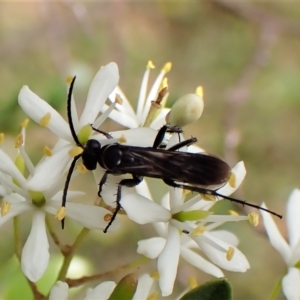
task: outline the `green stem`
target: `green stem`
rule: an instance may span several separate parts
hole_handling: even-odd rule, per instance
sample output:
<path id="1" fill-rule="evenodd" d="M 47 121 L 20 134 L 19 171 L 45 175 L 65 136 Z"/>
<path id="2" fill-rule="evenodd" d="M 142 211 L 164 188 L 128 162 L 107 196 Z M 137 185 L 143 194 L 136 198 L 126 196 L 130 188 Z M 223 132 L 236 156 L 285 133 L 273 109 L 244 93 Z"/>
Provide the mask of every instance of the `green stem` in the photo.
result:
<path id="1" fill-rule="evenodd" d="M 90 229 L 86 228 L 83 228 L 77 237 L 75 241 L 71 247 L 70 248 L 68 252 L 63 252 L 64 256 L 64 260 L 59 274 L 58 277 L 57 282 L 58 280 L 62 281 L 65 281 L 68 269 L 75 253 L 75 252 L 79 247 L 84 239 L 87 235 L 89 233 Z"/>
<path id="2" fill-rule="evenodd" d="M 105 278 L 110 277 L 111 278 L 116 276 L 117 275 L 119 276 L 122 271 L 126 271 L 131 268 L 135 268 L 149 261 L 150 259 L 146 257 L 142 257 L 142 258 L 128 264 L 121 266 L 117 268 L 112 271 L 104 272 L 106 273 L 97 274 L 90 276 L 85 276 L 81 278 L 77 279 L 67 279 L 66 281 L 69 286 L 70 287 L 74 287 L 79 286 L 87 282 L 93 281 L 96 280 L 101 280 Z"/>
<path id="3" fill-rule="evenodd" d="M 277 282 L 273 290 L 271 296 L 270 294 L 269 300 L 275 300 L 282 287 L 281 284 L 281 282 L 283 277 L 281 277 Z"/>

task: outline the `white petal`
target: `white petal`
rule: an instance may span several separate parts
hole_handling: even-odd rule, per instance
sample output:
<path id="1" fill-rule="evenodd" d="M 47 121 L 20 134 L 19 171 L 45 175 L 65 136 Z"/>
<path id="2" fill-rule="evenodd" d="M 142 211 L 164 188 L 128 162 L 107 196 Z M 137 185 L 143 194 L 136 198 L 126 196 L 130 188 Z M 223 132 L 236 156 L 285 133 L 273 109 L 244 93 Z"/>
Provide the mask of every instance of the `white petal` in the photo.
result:
<path id="1" fill-rule="evenodd" d="M 69 288 L 67 283 L 61 281 L 57 281 L 51 289 L 49 296 L 49 300 L 67 300 L 68 298 L 68 292 Z"/>
<path id="2" fill-rule="evenodd" d="M 171 212 L 158 204 L 138 194 L 131 193 L 121 197 L 121 204 L 130 219 L 139 224 L 144 224 L 158 222 L 166 222 L 170 220 L 171 216 Z"/>
<path id="3" fill-rule="evenodd" d="M 87 228 L 91 229 L 104 230 L 107 225 L 107 221 L 104 220 L 104 218 L 107 214 L 111 214 L 109 211 L 101 207 L 91 205 L 87 205 L 76 203 L 70 203 L 70 202 L 66 204 L 66 216 L 74 220 L 82 225 Z M 61 206 L 60 202 L 56 201 L 49 201 L 47 205 L 45 206 L 45 210 L 50 213 L 55 215 L 60 207 Z M 112 224 L 109 229 L 109 231 L 115 231 L 119 226 L 119 222 L 117 218 Z"/>
<path id="4" fill-rule="evenodd" d="M 31 209 L 32 207 L 29 203 L 24 201 L 25 202 L 11 204 L 11 206 L 9 212 L 5 215 L 3 216 L 2 217 L 0 213 L 0 227 L 4 224 L 9 220 L 16 216 L 17 216 Z"/>
<path id="5" fill-rule="evenodd" d="M 0 171 L 6 174 L 11 176 L 13 179 L 17 180 L 20 185 L 22 186 L 26 184 L 26 180 L 22 174 L 19 170 L 14 163 L 6 153 L 0 149 Z"/>
<path id="6" fill-rule="evenodd" d="M 294 189 L 294 190 L 290 196 L 287 205 L 287 216 L 286 216 L 289 235 L 289 239 L 291 248 L 295 247 L 299 242 L 300 238 L 300 229 L 299 231 L 300 225 L 300 220 L 299 216 L 300 208 L 300 190 L 296 189 Z"/>
<path id="7" fill-rule="evenodd" d="M 155 238 L 151 238 L 138 241 L 138 244 L 137 253 L 141 254 L 151 259 L 154 259 L 158 257 L 162 251 L 165 246 L 166 242 L 166 239 L 161 237 L 153 237 Z"/>
<path id="8" fill-rule="evenodd" d="M 37 123 L 40 124 L 41 120 L 47 113 L 51 113 L 51 118 L 47 126 L 50 130 L 63 139 L 73 143 L 73 139 L 71 135 L 70 129 L 68 124 L 55 109 L 52 108 L 47 102 L 43 100 L 30 90 L 27 86 L 23 86 L 19 94 L 18 100 L 19 104 L 27 115 L 31 118 Z"/>
<path id="9" fill-rule="evenodd" d="M 138 283 L 136 291 L 132 299 L 132 300 L 136 300 L 147 299 L 148 295 L 149 296 L 154 280 L 149 274 L 145 273 L 146 274 L 141 275 L 138 280 Z"/>
<path id="10" fill-rule="evenodd" d="M 201 270 L 208 274 L 209 274 L 218 278 L 223 277 L 224 277 L 224 275 L 222 271 L 216 266 L 210 262 L 205 259 L 201 256 L 195 252 L 185 247 L 181 247 L 181 255 L 187 262 Z"/>
<path id="11" fill-rule="evenodd" d="M 84 300 L 96 300 L 94 299 L 100 300 L 104 300 L 108 299 L 111 294 L 116 286 L 116 283 L 112 281 L 107 281 L 102 283 L 97 286 L 86 295 L 86 297 L 84 297 Z"/>
<path id="12" fill-rule="evenodd" d="M 46 270 L 49 263 L 50 254 L 49 253 L 49 245 L 46 232 L 45 223 L 45 213 L 39 210 L 34 213 L 33 216 L 31 231 L 22 251 L 21 263 L 21 267 L 23 272 L 28 279 L 34 282 L 38 281 L 42 276 Z"/>
<path id="13" fill-rule="evenodd" d="M 300 299 L 300 270 L 296 268 L 289 268 L 287 273 L 282 280 L 282 286 L 283 292 L 287 299 L 290 300 L 296 300 Z"/>
<path id="14" fill-rule="evenodd" d="M 172 293 L 175 280 L 177 273 L 177 269 L 179 260 L 180 248 L 180 234 L 177 228 L 169 224 L 169 228 L 167 240 L 166 244 L 163 250 L 158 259 L 157 267 L 159 274 L 159 282 L 160 288 L 162 292 L 162 296 L 168 296 Z"/>
<path id="15" fill-rule="evenodd" d="M 238 272 L 243 272 L 247 271 L 250 267 L 248 260 L 240 250 L 225 242 L 220 239 L 215 237 L 208 232 L 203 234 L 204 236 L 208 238 L 214 243 L 222 248 L 227 250 L 230 247 L 234 248 L 234 254 L 231 260 L 229 262 L 226 258 L 226 252 L 220 250 L 208 243 L 203 239 L 201 238 L 202 236 L 192 238 L 197 242 L 199 246 L 206 255 L 213 263 L 222 268 L 229 271 Z"/>
<path id="16" fill-rule="evenodd" d="M 264 211 L 260 211 L 263 218 L 264 225 L 269 238 L 270 242 L 275 249 L 280 253 L 284 260 L 286 264 L 288 264 L 291 254 L 291 250 L 285 239 L 283 237 L 278 229 L 278 228 L 270 214 Z M 265 204 L 263 202 L 262 207 L 266 208 Z"/>
<path id="17" fill-rule="evenodd" d="M 63 147 L 59 150 L 53 155 L 47 158 L 40 164 L 35 168 L 34 176 L 27 181 L 26 187 L 31 190 L 38 191 L 44 191 L 50 188 L 57 180 L 61 180 L 63 174 L 67 166 L 70 162 L 72 158 L 68 155 L 68 151 L 72 148 L 71 144 Z"/>
<path id="18" fill-rule="evenodd" d="M 74 200 L 75 199 L 84 195 L 86 194 L 84 192 L 76 191 L 72 191 L 68 190 L 67 197 L 67 202 L 70 201 Z M 51 199 L 51 200 L 56 201 L 62 201 L 63 193 L 63 191 L 60 191 L 54 195 Z"/>
<path id="19" fill-rule="evenodd" d="M 236 235 L 228 231 L 224 230 L 215 230 L 210 232 L 212 235 L 220 239 L 221 239 L 226 242 L 233 246 L 238 246 L 239 242 L 239 240 Z"/>
<path id="20" fill-rule="evenodd" d="M 95 76 L 92 82 L 88 93 L 87 100 L 85 107 L 80 118 L 80 122 L 81 126 L 88 124 L 92 124 L 96 118 L 100 111 L 103 105 L 108 97 L 117 85 L 119 80 L 119 75 L 117 66 L 113 61 L 100 69 Z"/>

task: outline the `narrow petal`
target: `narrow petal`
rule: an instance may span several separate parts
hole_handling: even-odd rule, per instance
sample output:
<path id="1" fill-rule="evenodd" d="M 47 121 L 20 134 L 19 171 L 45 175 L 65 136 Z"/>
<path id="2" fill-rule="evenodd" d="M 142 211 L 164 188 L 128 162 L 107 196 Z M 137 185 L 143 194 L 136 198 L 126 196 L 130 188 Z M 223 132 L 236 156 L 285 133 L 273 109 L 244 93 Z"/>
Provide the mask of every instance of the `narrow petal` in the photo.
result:
<path id="1" fill-rule="evenodd" d="M 86 297 L 84 297 L 84 300 L 96 300 L 94 299 L 101 300 L 107 300 L 113 291 L 116 286 L 116 283 L 112 281 L 107 281 L 102 283 L 97 286 L 86 295 Z"/>
<path id="2" fill-rule="evenodd" d="M 230 261 L 226 259 L 226 251 L 222 251 L 218 248 L 215 247 L 208 243 L 200 236 L 194 237 L 194 239 L 205 254 L 213 263 L 222 268 L 229 271 L 238 272 L 243 272 L 247 271 L 250 267 L 249 263 L 247 259 L 241 251 L 235 247 L 229 244 L 207 232 L 207 233 L 203 234 L 205 237 L 210 239 L 214 243 L 222 248 L 227 250 L 230 247 L 234 248 L 234 255 Z"/>
<path id="3" fill-rule="evenodd" d="M 223 272 L 218 267 L 211 263 L 195 252 L 185 247 L 181 247 L 181 255 L 187 262 L 196 267 L 204 272 L 213 276 L 219 278 L 224 276 Z"/>
<path id="4" fill-rule="evenodd" d="M 223 240 L 233 246 L 238 246 L 239 242 L 239 240 L 236 235 L 228 231 L 224 230 L 215 230 L 210 232 L 212 235 L 218 238 Z"/>
<path id="5" fill-rule="evenodd" d="M 164 248 L 166 243 L 166 239 L 161 237 L 153 237 L 155 238 L 151 238 L 138 241 L 138 244 L 137 253 L 141 254 L 151 259 L 154 259 L 158 257 Z"/>
<path id="6" fill-rule="evenodd" d="M 288 300 L 296 300 L 300 299 L 300 270 L 296 268 L 289 268 L 287 273 L 282 280 L 282 288 L 283 292 Z"/>
<path id="7" fill-rule="evenodd" d="M 173 292 L 173 288 L 175 280 L 177 273 L 177 269 L 179 260 L 180 248 L 180 234 L 177 228 L 169 224 L 169 228 L 167 240 L 166 244 L 163 250 L 158 259 L 157 266 L 159 274 L 159 284 L 162 292 L 162 296 L 169 296 Z"/>
<path id="8" fill-rule="evenodd" d="M 66 216 L 74 220 L 79 223 L 83 226 L 90 229 L 104 230 L 107 225 L 107 221 L 105 221 L 105 216 L 112 214 L 107 210 L 101 207 L 91 205 L 87 205 L 76 203 L 72 203 L 68 202 L 66 206 Z M 49 201 L 47 205 L 45 206 L 45 210 L 50 213 L 55 215 L 60 207 L 61 205 L 59 201 Z M 119 220 L 117 218 L 110 227 L 108 231 L 113 231 L 119 228 Z"/>
<path id="9" fill-rule="evenodd" d="M 300 238 L 300 229 L 299 231 L 300 225 L 300 220 L 299 216 L 300 208 L 300 190 L 296 189 L 294 189 L 294 190 L 290 196 L 287 205 L 287 216 L 286 216 L 289 235 L 289 239 L 291 248 L 295 247 L 299 242 Z"/>
<path id="10" fill-rule="evenodd" d="M 285 239 L 283 237 L 279 231 L 279 230 L 273 219 L 269 213 L 262 211 L 260 211 L 263 218 L 264 225 L 269 238 L 270 242 L 274 248 L 278 251 L 283 258 L 286 264 L 288 265 L 291 254 L 291 250 Z M 266 208 L 265 204 L 263 202 L 262 207 Z"/>
<path id="11" fill-rule="evenodd" d="M 40 191 L 44 191 L 50 188 L 56 181 L 61 179 L 65 170 L 67 166 L 70 162 L 72 158 L 69 156 L 68 151 L 72 148 L 71 144 L 63 147 L 59 150 L 53 155 L 47 158 L 40 164 L 36 168 L 33 177 L 28 180 L 26 186 L 29 190 Z"/>
<path id="12" fill-rule="evenodd" d="M 17 216 L 31 209 L 31 205 L 27 202 L 23 201 L 25 202 L 11 204 L 11 206 L 9 212 L 5 215 L 3 216 L 2 217 L 0 213 L 0 227 L 4 224 L 9 220 L 16 216 Z M 4 200 L 5 202 L 5 199 Z"/>
<path id="13" fill-rule="evenodd" d="M 49 245 L 46 232 L 45 223 L 45 213 L 39 210 L 34 213 L 33 216 L 31 231 L 22 251 L 21 263 L 21 267 L 23 272 L 28 279 L 34 282 L 38 281 L 42 276 L 46 270 L 49 263 L 50 254 L 49 253 Z"/>
<path id="14" fill-rule="evenodd" d="M 132 194 L 128 194 L 121 198 L 121 204 L 130 219 L 139 224 L 144 224 L 158 222 L 166 222 L 170 220 L 171 216 L 171 212 L 163 207 L 138 194 L 130 193 Z"/>
<path id="15" fill-rule="evenodd" d="M 37 123 L 40 124 L 41 120 L 46 114 L 50 113 L 51 117 L 49 122 L 47 126 L 50 130 L 58 136 L 72 143 L 73 143 L 73 139 L 71 135 L 69 125 L 56 110 L 51 107 L 47 102 L 43 100 L 30 90 L 28 86 L 23 86 L 19 94 L 18 100 L 19 104 L 27 115 L 31 118 Z"/>
<path id="16" fill-rule="evenodd" d="M 92 124 L 96 118 L 109 95 L 110 95 L 117 85 L 119 80 L 119 74 L 117 65 L 113 61 L 100 69 L 97 73 L 92 82 L 88 93 L 87 100 L 85 107 L 80 118 L 80 122 L 81 126 L 88 124 Z"/>
<path id="17" fill-rule="evenodd" d="M 147 299 L 148 295 L 149 296 L 154 280 L 149 274 L 145 273 L 138 278 L 138 283 L 136 291 L 132 300 L 136 300 Z"/>
<path id="18" fill-rule="evenodd" d="M 49 300 L 56 300 L 58 299 L 63 300 L 67 300 L 68 298 L 68 293 L 69 287 L 67 283 L 61 281 L 57 281 L 51 289 L 49 296 Z"/>

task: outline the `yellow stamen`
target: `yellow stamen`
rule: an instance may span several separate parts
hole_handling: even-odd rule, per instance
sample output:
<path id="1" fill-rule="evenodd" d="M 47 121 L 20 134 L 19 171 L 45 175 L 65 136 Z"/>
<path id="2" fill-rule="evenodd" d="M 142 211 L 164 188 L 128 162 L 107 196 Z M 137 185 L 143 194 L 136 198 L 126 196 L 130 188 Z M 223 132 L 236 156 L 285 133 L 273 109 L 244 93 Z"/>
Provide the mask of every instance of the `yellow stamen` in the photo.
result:
<path id="1" fill-rule="evenodd" d="M 127 141 L 127 140 L 123 134 L 118 140 L 118 141 L 120 144 L 128 142 Z"/>
<path id="2" fill-rule="evenodd" d="M 66 82 L 69 86 L 70 85 L 74 77 L 70 75 L 66 77 Z"/>
<path id="3" fill-rule="evenodd" d="M 118 94 L 116 94 L 115 97 L 115 102 L 118 104 L 122 105 L 123 101 L 120 95 Z"/>
<path id="4" fill-rule="evenodd" d="M 40 125 L 44 127 L 48 127 L 47 126 L 49 123 L 51 119 L 51 115 L 49 111 L 45 116 L 42 117 L 40 121 Z"/>
<path id="5" fill-rule="evenodd" d="M 197 287 L 198 285 L 198 283 L 195 277 L 189 277 L 188 282 L 188 283 L 191 289 L 193 289 Z"/>
<path id="6" fill-rule="evenodd" d="M 83 148 L 81 147 L 75 146 L 77 147 L 75 147 L 68 152 L 71 157 L 75 157 L 81 154 L 82 154 L 83 150 Z"/>
<path id="7" fill-rule="evenodd" d="M 146 300 L 156 300 L 158 298 L 159 294 L 157 291 L 155 291 L 147 297 Z"/>
<path id="8" fill-rule="evenodd" d="M 194 236 L 198 236 L 203 234 L 206 230 L 205 226 L 199 226 L 197 227 L 193 230 L 191 234 Z"/>
<path id="9" fill-rule="evenodd" d="M 203 199 L 204 200 L 211 201 L 215 201 L 216 199 L 214 195 L 210 194 L 201 194 L 201 196 Z"/>
<path id="10" fill-rule="evenodd" d="M 233 247 L 229 247 L 226 254 L 226 259 L 229 261 L 232 259 L 235 251 Z"/>
<path id="11" fill-rule="evenodd" d="M 9 211 L 11 207 L 11 204 L 9 202 L 3 201 L 1 207 L 1 215 L 2 217 L 6 215 Z"/>
<path id="12" fill-rule="evenodd" d="M 109 214 L 109 213 L 104 216 L 104 221 L 109 222 L 111 220 L 112 216 L 112 214 Z"/>
<path id="13" fill-rule="evenodd" d="M 162 71 L 164 71 L 166 73 L 170 71 L 172 67 L 172 63 L 170 62 L 168 62 L 163 66 Z"/>
<path id="14" fill-rule="evenodd" d="M 78 171 L 82 174 L 86 174 L 88 171 L 86 167 L 85 167 L 83 163 L 78 163 L 77 166 Z"/>
<path id="15" fill-rule="evenodd" d="M 47 146 L 44 146 L 43 151 L 44 155 L 48 157 L 52 156 L 52 154 L 53 154 L 51 149 Z"/>
<path id="16" fill-rule="evenodd" d="M 151 273 L 150 276 L 151 277 L 156 280 L 159 280 L 160 277 L 158 272 L 156 271 L 155 271 Z"/>
<path id="17" fill-rule="evenodd" d="M 151 60 L 149 60 L 146 67 L 148 69 L 154 69 L 155 67 L 155 66 Z"/>
<path id="18" fill-rule="evenodd" d="M 166 88 L 168 88 L 168 81 L 167 77 L 164 77 L 160 85 L 160 87 L 161 89 Z"/>
<path id="19" fill-rule="evenodd" d="M 257 213 L 253 212 L 249 214 L 248 215 L 248 219 L 250 224 L 256 227 L 257 225 L 258 227 L 259 221 L 259 215 Z"/>
<path id="20" fill-rule="evenodd" d="M 236 177 L 235 173 L 231 173 L 230 179 L 229 179 L 228 183 L 230 187 L 235 188 L 236 186 Z"/>
<path id="21" fill-rule="evenodd" d="M 236 211 L 232 210 L 229 210 L 229 214 L 233 216 L 239 216 L 239 215 Z"/>
<path id="22" fill-rule="evenodd" d="M 60 221 L 64 219 L 66 215 L 66 209 L 65 207 L 61 207 L 58 211 L 56 215 L 55 214 L 55 219 L 56 219 Z"/>
<path id="23" fill-rule="evenodd" d="M 4 133 L 0 133 L 0 143 L 1 145 L 4 141 L 5 137 Z"/>
<path id="24" fill-rule="evenodd" d="M 28 126 L 29 120 L 30 119 L 26 118 L 21 122 L 20 126 L 23 128 L 26 128 Z"/>
<path id="25" fill-rule="evenodd" d="M 198 86 L 195 91 L 195 94 L 201 97 L 202 99 L 203 97 L 203 92 L 204 94 L 203 89 L 203 87 L 202 86 Z"/>
<path id="26" fill-rule="evenodd" d="M 15 144 L 15 148 L 18 148 L 22 146 L 23 142 L 23 136 L 24 135 L 20 134 L 16 137 Z"/>

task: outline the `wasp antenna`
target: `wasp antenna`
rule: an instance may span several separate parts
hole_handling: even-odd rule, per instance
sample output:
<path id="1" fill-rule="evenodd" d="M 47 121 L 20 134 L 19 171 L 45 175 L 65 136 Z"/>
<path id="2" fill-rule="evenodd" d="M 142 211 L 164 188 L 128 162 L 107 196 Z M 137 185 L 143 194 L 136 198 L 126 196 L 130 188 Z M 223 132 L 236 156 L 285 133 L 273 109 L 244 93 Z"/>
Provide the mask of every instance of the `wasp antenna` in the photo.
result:
<path id="1" fill-rule="evenodd" d="M 82 155 L 75 156 L 70 166 L 65 183 L 65 185 L 63 191 L 62 203 L 62 207 L 65 207 L 66 205 L 67 193 L 68 189 L 72 174 L 74 170 L 76 162 L 80 157 Z M 62 229 L 64 229 L 64 219 L 61 220 Z"/>
<path id="2" fill-rule="evenodd" d="M 274 215 L 279 218 L 282 219 L 283 216 L 273 211 L 267 209 L 258 205 L 256 205 L 252 203 L 247 202 L 243 200 L 236 199 L 231 197 L 220 194 L 214 191 L 213 190 L 213 195 L 216 196 L 221 197 L 230 201 L 241 204 L 244 206 L 246 205 L 247 206 L 255 208 L 259 210 L 261 210 L 269 213 Z"/>
<path id="3" fill-rule="evenodd" d="M 80 142 L 76 134 L 74 127 L 73 120 L 72 121 L 71 106 L 72 94 L 74 85 L 76 78 L 76 76 L 74 76 L 70 85 L 68 93 L 67 106 L 67 113 L 70 130 L 73 138 L 75 142 L 78 146 L 83 147 Z"/>

